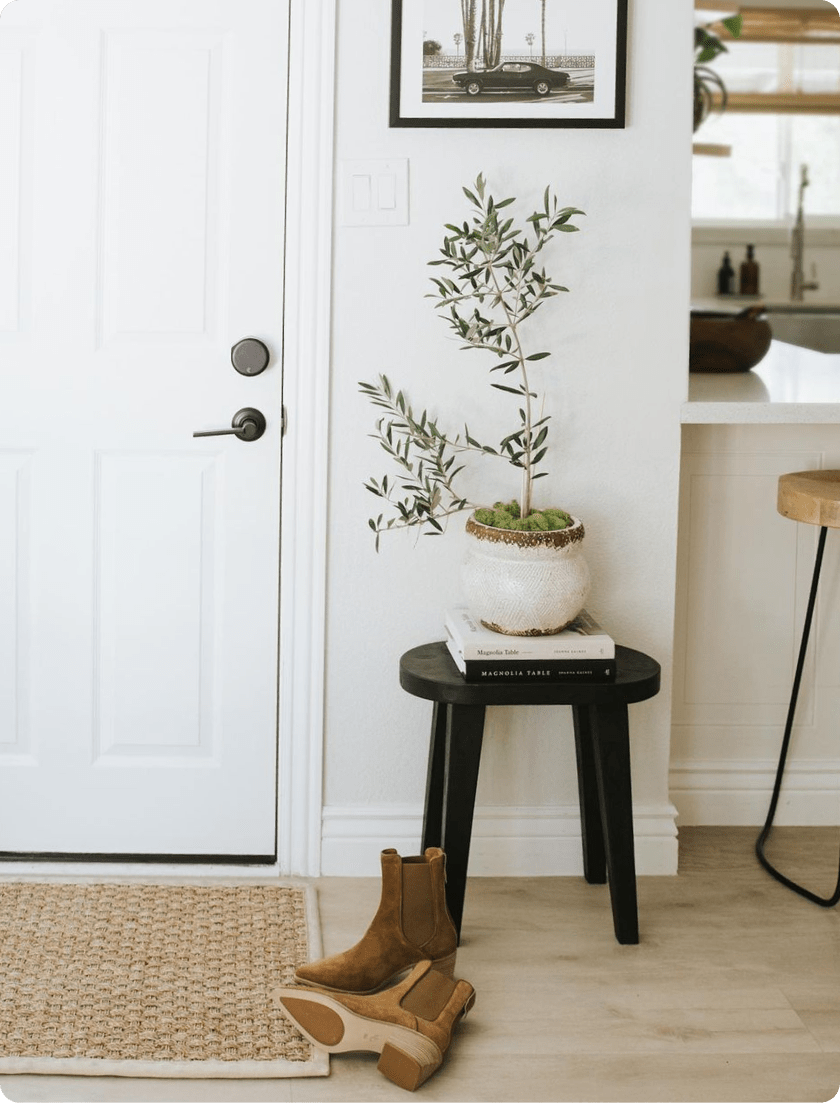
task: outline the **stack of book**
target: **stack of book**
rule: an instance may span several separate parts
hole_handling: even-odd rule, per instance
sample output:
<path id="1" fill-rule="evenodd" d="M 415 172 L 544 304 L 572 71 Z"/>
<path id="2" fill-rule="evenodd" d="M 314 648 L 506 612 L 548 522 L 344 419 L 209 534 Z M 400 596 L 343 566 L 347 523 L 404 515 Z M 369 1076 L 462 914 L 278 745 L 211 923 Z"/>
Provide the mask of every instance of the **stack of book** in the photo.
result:
<path id="1" fill-rule="evenodd" d="M 474 619 L 466 607 L 456 607 L 447 613 L 445 623 L 447 647 L 458 669 L 468 682 L 506 682 L 527 681 L 555 683 L 577 681 L 609 682 L 615 679 L 615 643 L 586 611 L 582 611 L 566 629 L 553 635 L 524 637 L 503 635 L 486 628 Z"/>

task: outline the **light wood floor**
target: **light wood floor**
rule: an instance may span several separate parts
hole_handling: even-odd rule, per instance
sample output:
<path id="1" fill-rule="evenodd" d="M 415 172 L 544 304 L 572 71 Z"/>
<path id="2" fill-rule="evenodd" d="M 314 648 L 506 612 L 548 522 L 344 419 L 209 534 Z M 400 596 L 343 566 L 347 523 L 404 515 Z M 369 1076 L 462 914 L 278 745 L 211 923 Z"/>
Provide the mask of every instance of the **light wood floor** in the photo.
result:
<path id="1" fill-rule="evenodd" d="M 639 878 L 641 945 L 620 947 L 613 938 L 607 889 L 575 878 L 472 879 L 469 884 L 457 971 L 477 989 L 476 1007 L 458 1029 L 445 1066 L 416 1094 L 419 1100 L 454 1101 L 603 1101 L 751 1101 L 804 1103 L 833 1099 L 840 1086 L 840 909 L 817 908 L 770 879 L 756 864 L 752 851 L 755 828 L 698 828 L 681 830 L 681 871 L 676 878 Z M 333 1056 L 330 1078 L 270 1081 L 164 1081 L 92 1078 L 2 1077 L 0 1086 L 9 1099 L 22 1101 L 228 1101 L 373 1101 L 411 1098 L 379 1075 L 373 1055 Z M 378 880 L 327 878 L 317 881 L 326 953 L 343 950 L 361 935 L 378 903 Z M 774 831 L 771 852 L 798 880 L 801 873 L 817 893 L 830 894 L 837 871 L 838 830 L 790 828 Z"/>

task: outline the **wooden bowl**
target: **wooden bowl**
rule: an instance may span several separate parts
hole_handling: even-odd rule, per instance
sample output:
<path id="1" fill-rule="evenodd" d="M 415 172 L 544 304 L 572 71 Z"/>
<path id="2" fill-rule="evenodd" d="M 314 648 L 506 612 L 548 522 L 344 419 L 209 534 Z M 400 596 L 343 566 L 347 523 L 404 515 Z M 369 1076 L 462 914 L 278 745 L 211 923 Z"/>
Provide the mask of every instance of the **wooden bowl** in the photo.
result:
<path id="1" fill-rule="evenodd" d="M 772 338 L 772 332 L 769 323 L 758 315 L 764 311 L 763 306 L 754 306 L 738 315 L 715 312 L 692 312 L 690 323 L 690 357 L 689 368 L 691 372 L 740 372 L 747 371 L 761 361 L 768 351 Z"/>

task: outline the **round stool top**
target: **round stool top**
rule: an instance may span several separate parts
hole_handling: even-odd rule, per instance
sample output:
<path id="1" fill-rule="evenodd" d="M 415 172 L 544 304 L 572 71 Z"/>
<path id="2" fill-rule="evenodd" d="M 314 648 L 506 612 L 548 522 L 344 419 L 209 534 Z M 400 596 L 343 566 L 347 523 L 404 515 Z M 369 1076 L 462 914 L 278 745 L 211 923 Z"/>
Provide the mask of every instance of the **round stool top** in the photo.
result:
<path id="1" fill-rule="evenodd" d="M 580 705 L 609 704 L 627 704 L 645 700 L 656 695 L 660 687 L 660 665 L 645 653 L 616 645 L 616 677 L 614 682 L 566 682 L 557 684 L 542 682 L 490 683 L 467 683 L 458 670 L 444 642 L 435 642 L 416 647 L 403 654 L 400 661 L 400 685 L 409 693 L 422 698 L 449 704 L 485 705 L 550 704 Z"/>
<path id="2" fill-rule="evenodd" d="M 840 470 L 815 470 L 785 474 L 779 477 L 777 509 L 780 514 L 794 520 L 823 527 L 840 528 Z"/>

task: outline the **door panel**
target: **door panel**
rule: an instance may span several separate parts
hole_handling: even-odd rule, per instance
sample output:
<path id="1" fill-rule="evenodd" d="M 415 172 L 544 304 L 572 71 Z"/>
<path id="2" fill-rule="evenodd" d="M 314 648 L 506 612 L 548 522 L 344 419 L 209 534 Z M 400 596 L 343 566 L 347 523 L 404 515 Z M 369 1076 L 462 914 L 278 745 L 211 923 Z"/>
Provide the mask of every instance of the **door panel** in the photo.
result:
<path id="1" fill-rule="evenodd" d="M 22 171 L 21 124 L 24 48 L 19 35 L 5 45 L 0 45 L 0 133 L 4 137 L 3 154 L 0 158 L 0 335 L 17 331 L 19 325 L 20 271 L 20 237 L 22 225 Z"/>
<path id="2" fill-rule="evenodd" d="M 136 32 L 130 35 L 107 33 L 102 44 L 105 94 L 103 107 L 101 243 L 102 275 L 99 300 L 102 341 L 144 339 L 178 334 L 187 339 L 210 337 L 217 315 L 215 300 L 219 274 L 217 265 L 219 225 L 212 213 L 218 211 L 219 171 L 219 103 L 221 92 L 223 46 L 204 34 L 176 32 L 150 33 Z M 149 73 L 154 73 L 155 96 L 148 95 Z"/>
<path id="3" fill-rule="evenodd" d="M 98 708 L 94 723 L 97 755 L 212 754 L 215 676 L 213 660 L 216 628 L 215 557 L 219 502 L 217 473 L 220 457 L 98 454 L 96 484 L 96 517 L 94 658 Z M 148 686 L 160 687 L 160 695 L 148 694 Z"/>
<path id="4" fill-rule="evenodd" d="M 271 856 L 275 853 L 282 287 L 287 6 L 277 0 L 16 0 L 0 19 L 0 200 L 0 397 L 0 853 Z M 230 364 L 230 346 L 249 334 L 261 338 L 273 352 L 269 369 L 253 379 L 239 375 Z M 245 443 L 232 435 L 195 439 L 192 431 L 229 427 L 234 412 L 247 405 L 261 409 L 269 423 L 261 440 Z"/>
<path id="5" fill-rule="evenodd" d="M 0 620 L 0 767 L 14 755 L 27 755 L 30 748 L 30 734 L 27 694 L 29 675 L 29 650 L 31 606 L 29 575 L 29 540 L 28 519 L 30 500 L 30 454 L 0 451 L 0 606 L 6 613 Z"/>

